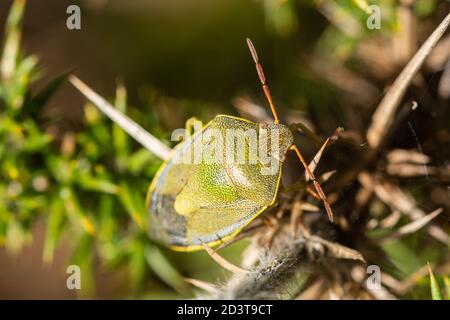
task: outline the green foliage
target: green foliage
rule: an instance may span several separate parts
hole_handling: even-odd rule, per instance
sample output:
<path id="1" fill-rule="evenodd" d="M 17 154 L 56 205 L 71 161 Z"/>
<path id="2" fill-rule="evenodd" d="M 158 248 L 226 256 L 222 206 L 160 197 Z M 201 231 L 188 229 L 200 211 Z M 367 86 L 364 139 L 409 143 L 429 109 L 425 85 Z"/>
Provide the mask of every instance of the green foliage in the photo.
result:
<path id="1" fill-rule="evenodd" d="M 0 243 L 5 244 L 10 251 L 17 252 L 26 243 L 30 241 L 29 226 L 35 217 L 35 213 L 48 204 L 44 195 L 48 182 L 48 176 L 44 169 L 30 170 L 35 164 L 34 155 L 46 153 L 49 149 L 52 138 L 47 134 L 41 131 L 36 121 L 31 118 L 22 118 L 20 113 L 27 101 L 29 84 L 37 75 L 35 68 L 38 60 L 34 57 L 22 57 L 20 53 L 21 23 L 25 1 L 15 1 L 12 7 L 6 23 L 4 44 L 0 67 L 1 80 L 0 89 L 0 224 Z"/>
<path id="2" fill-rule="evenodd" d="M 60 140 L 46 132 L 43 119 L 40 114 L 45 104 L 65 80 L 67 73 L 51 81 L 43 90 L 34 94 L 30 91 L 30 85 L 37 77 L 37 58 L 30 56 L 23 56 L 20 47 L 20 25 L 24 10 L 24 1 L 14 1 L 7 23 L 5 41 L 1 63 L 0 110 L 0 243 L 13 253 L 19 252 L 23 246 L 31 241 L 31 227 L 38 218 L 46 219 L 46 234 L 44 243 L 43 258 L 46 263 L 51 263 L 56 249 L 64 236 L 71 238 L 70 244 L 74 251 L 72 262 L 80 266 L 83 273 L 82 295 L 89 296 L 95 293 L 94 258 L 98 254 L 105 267 L 128 266 L 133 292 L 143 292 L 147 277 L 156 276 L 169 286 L 188 296 L 189 290 L 176 269 L 166 257 L 164 252 L 151 242 L 145 234 L 147 226 L 144 204 L 146 189 L 161 162 L 144 149 L 135 147 L 126 133 L 99 114 L 93 105 L 86 105 L 84 117 L 85 128 L 79 133 L 66 132 Z M 127 104 L 126 89 L 119 83 L 114 106 L 125 113 Z"/>

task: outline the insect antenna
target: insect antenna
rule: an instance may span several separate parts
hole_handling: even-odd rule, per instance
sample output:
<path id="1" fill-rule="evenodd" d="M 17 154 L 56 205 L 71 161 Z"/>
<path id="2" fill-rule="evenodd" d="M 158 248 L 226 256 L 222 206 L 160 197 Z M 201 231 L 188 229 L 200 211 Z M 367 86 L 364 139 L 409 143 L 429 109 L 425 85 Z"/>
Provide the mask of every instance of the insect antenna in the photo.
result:
<path id="1" fill-rule="evenodd" d="M 264 92 L 269 104 L 272 113 L 274 118 L 274 123 L 279 123 L 279 118 L 271 96 L 269 88 L 267 84 L 266 79 L 255 48 L 251 40 L 247 37 L 247 44 L 255 64 L 258 75 Z M 313 182 L 315 188 L 319 197 L 322 201 L 327 213 L 329 220 L 333 223 L 333 213 L 330 205 L 326 197 L 324 192 L 314 175 L 312 171 L 309 167 L 299 149 L 294 143 L 290 149 L 294 151 L 299 159 L 304 168 L 306 173 Z"/>
<path id="2" fill-rule="evenodd" d="M 263 90 L 267 99 L 276 124 L 279 123 L 279 118 L 271 96 L 270 91 L 266 82 L 266 81 L 262 67 L 259 61 L 259 59 L 255 48 L 252 42 L 248 37 L 247 39 L 247 44 L 254 61 L 259 78 L 262 85 Z"/>

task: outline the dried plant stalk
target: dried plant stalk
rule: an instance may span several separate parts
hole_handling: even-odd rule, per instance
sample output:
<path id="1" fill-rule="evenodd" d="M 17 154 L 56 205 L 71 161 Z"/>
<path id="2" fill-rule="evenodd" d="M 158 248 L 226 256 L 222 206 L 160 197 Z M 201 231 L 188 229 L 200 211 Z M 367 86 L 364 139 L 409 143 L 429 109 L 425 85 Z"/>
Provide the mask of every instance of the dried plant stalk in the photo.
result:
<path id="1" fill-rule="evenodd" d="M 394 115 L 401 100 L 409 84 L 414 76 L 418 71 L 433 48 L 442 36 L 450 23 L 450 13 L 446 17 L 436 29 L 429 37 L 402 71 L 380 103 L 372 117 L 372 122 L 367 133 L 367 139 L 370 146 L 375 149 L 380 146 L 386 135 L 393 121 Z"/>
<path id="2" fill-rule="evenodd" d="M 119 126 L 138 142 L 156 156 L 163 160 L 167 160 L 170 155 L 171 149 L 164 144 L 158 139 L 152 135 L 135 122 L 115 108 L 78 78 L 76 76 L 70 75 L 69 80 L 80 92 L 103 112 L 107 116 L 115 123 Z"/>

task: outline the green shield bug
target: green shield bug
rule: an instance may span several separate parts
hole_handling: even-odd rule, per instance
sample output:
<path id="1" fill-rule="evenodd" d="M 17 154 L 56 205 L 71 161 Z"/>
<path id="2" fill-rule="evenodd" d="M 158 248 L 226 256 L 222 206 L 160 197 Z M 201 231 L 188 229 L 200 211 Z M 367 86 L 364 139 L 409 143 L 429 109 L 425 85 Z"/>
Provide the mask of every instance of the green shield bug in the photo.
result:
<path id="1" fill-rule="evenodd" d="M 154 177 L 147 194 L 146 205 L 149 216 L 149 235 L 152 239 L 178 251 L 192 251 L 202 249 L 204 245 L 214 246 L 234 237 L 249 223 L 261 214 L 275 205 L 279 189 L 283 163 L 286 153 L 290 150 L 294 151 L 305 169 L 306 174 L 313 183 L 319 197 L 322 201 L 331 222 L 333 219 L 332 210 L 321 187 L 303 157 L 299 149 L 293 142 L 293 136 L 289 128 L 280 122 L 255 49 L 251 41 L 247 38 L 247 43 L 254 61 L 261 84 L 274 118 L 274 124 L 260 124 L 241 118 L 220 114 L 199 130 L 186 138 L 173 149 Z M 102 101 L 95 102 L 92 93 L 90 99 L 108 116 L 139 142 L 145 146 L 155 142 L 153 137 L 130 119 Z M 83 92 L 87 90 L 77 78 L 70 81 Z M 164 146 L 156 151 L 164 153 Z"/>

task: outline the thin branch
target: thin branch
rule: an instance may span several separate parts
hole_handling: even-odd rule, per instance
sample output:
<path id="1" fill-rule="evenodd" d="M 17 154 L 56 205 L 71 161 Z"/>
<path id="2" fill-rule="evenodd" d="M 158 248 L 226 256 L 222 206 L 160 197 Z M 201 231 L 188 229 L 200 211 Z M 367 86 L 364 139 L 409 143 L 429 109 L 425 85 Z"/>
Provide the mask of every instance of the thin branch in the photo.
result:
<path id="1" fill-rule="evenodd" d="M 158 139 L 152 135 L 135 122 L 112 106 L 102 97 L 95 92 L 79 79 L 75 76 L 71 75 L 68 80 L 89 100 L 95 105 L 107 116 L 115 123 L 119 126 L 138 142 L 147 149 L 162 160 L 167 160 L 169 157 L 171 149 L 164 144 Z"/>
<path id="2" fill-rule="evenodd" d="M 406 66 L 397 78 L 380 103 L 372 117 L 372 122 L 367 133 L 367 139 L 370 146 L 374 149 L 381 145 L 392 123 L 394 116 L 394 114 L 409 84 L 433 48 L 444 33 L 450 23 L 450 13 L 446 17 L 425 42 Z"/>

